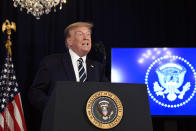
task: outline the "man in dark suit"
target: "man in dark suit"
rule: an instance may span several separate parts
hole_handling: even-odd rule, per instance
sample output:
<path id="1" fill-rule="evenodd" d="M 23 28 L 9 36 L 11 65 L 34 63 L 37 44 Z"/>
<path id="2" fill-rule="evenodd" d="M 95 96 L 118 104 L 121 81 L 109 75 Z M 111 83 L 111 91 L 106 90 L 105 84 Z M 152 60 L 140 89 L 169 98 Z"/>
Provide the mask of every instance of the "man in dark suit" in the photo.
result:
<path id="1" fill-rule="evenodd" d="M 65 33 L 66 37 L 65 42 L 68 49 L 64 54 L 56 54 L 45 57 L 45 58 L 42 62 L 38 71 L 35 79 L 32 85 L 29 90 L 29 94 L 28 94 L 31 104 L 42 112 L 54 88 L 56 80 L 57 81 L 75 81 L 79 82 L 92 81 L 102 82 L 107 81 L 106 77 L 105 76 L 104 67 L 101 63 L 91 60 L 87 58 L 87 55 L 91 49 L 91 29 L 93 25 L 91 23 L 83 22 L 77 22 L 70 25 L 65 29 Z"/>

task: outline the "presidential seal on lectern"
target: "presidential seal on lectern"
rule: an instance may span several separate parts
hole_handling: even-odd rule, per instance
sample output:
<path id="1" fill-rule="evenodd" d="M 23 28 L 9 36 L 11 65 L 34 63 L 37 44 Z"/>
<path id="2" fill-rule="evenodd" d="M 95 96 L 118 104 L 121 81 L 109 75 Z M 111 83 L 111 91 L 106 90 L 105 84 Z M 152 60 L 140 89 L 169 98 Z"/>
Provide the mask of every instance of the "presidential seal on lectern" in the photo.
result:
<path id="1" fill-rule="evenodd" d="M 99 128 L 104 129 L 110 129 L 118 125 L 120 122 L 122 118 L 123 114 L 123 107 L 121 102 L 119 98 L 114 94 L 110 92 L 106 91 L 99 91 L 95 93 L 94 93 L 88 100 L 86 107 L 86 111 L 88 118 L 92 124 Z"/>

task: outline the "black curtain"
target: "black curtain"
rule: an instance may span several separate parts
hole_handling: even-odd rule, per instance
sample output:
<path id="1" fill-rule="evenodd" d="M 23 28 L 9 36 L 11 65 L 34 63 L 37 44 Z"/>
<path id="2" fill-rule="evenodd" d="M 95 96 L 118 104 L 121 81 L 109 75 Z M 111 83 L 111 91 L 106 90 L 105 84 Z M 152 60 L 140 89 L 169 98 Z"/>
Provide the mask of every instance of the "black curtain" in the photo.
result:
<path id="1" fill-rule="evenodd" d="M 64 41 L 64 28 L 71 23 L 78 21 L 86 21 L 94 23 L 95 27 L 93 29 L 93 43 L 102 42 L 105 46 L 107 52 L 106 71 L 107 76 L 110 78 L 110 49 L 113 47 L 188 47 L 196 47 L 196 10 L 192 0 L 121 0 L 123 1 L 115 0 L 67 0 L 67 4 L 63 6 L 62 10 L 57 9 L 56 14 L 52 11 L 50 14 L 41 16 L 41 20 L 36 20 L 31 14 L 27 14 L 25 10 L 20 11 L 20 7 L 14 9 L 12 0 L 1 0 L 0 11 L 0 21 L 1 25 L 6 19 L 16 22 L 17 30 L 12 36 L 13 46 L 12 45 L 13 57 L 17 78 L 21 89 L 23 105 L 28 131 L 35 131 L 39 130 L 41 118 L 39 112 L 34 109 L 29 103 L 27 99 L 27 92 L 34 78 L 40 62 L 44 56 L 54 53 L 63 52 L 65 48 Z M 173 129 L 180 131 L 195 131 L 194 123 L 196 122 L 195 117 L 153 117 L 153 126 L 155 131 L 169 131 Z M 0 67 L 1 67 L 5 53 L 4 44 L 6 40 L 6 37 L 5 33 L 0 33 Z M 91 51 L 91 57 L 98 57 Z"/>

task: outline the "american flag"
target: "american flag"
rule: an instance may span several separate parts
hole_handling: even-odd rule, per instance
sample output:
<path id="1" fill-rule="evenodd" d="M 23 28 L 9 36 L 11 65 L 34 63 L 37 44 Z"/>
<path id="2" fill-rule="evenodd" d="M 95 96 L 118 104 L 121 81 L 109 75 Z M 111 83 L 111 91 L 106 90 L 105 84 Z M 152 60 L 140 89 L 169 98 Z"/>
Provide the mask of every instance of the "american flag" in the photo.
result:
<path id="1" fill-rule="evenodd" d="M 24 117 L 21 100 L 19 89 L 15 74 L 13 62 L 11 57 L 5 59 L 5 63 L 2 67 L 2 69 L 0 77 L 0 131 L 26 131 L 26 127 Z"/>

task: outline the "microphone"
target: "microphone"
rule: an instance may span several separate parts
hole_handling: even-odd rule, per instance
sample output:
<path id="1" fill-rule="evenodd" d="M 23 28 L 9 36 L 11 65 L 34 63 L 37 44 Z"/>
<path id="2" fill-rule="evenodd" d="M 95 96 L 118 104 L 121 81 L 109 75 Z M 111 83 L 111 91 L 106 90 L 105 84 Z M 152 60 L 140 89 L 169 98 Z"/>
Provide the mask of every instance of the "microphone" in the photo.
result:
<path id="1" fill-rule="evenodd" d="M 94 47 L 96 52 L 100 52 L 103 56 L 103 60 L 105 61 L 103 61 L 105 66 L 106 62 L 106 52 L 105 47 L 103 43 L 104 42 L 96 42 L 98 43 L 94 43 Z"/>

